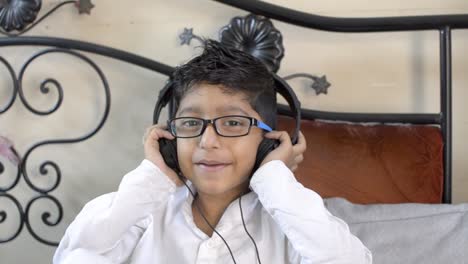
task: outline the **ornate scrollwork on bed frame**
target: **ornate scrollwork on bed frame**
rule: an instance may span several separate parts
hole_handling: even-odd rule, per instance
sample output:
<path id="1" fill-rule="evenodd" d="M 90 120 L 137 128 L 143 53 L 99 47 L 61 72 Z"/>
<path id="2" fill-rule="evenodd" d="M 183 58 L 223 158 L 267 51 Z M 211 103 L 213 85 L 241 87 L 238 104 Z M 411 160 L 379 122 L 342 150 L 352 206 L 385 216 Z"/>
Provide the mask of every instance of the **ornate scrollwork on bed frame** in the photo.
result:
<path id="1" fill-rule="evenodd" d="M 72 50 L 60 48 L 49 48 L 35 54 L 24 63 L 17 77 L 11 65 L 4 58 L 0 57 L 0 61 L 6 66 L 11 76 L 13 83 L 13 91 L 10 99 L 5 107 L 3 107 L 0 113 L 6 112 L 13 104 L 17 94 L 25 107 L 31 112 L 37 115 L 45 116 L 53 113 L 59 109 L 63 101 L 63 88 L 58 80 L 51 78 L 47 78 L 39 85 L 39 89 L 42 94 L 49 94 L 50 89 L 56 89 L 58 96 L 56 103 L 49 109 L 44 111 L 36 109 L 28 102 L 24 93 L 23 80 L 27 69 L 35 60 L 52 53 L 58 53 L 67 54 L 77 58 L 89 65 L 98 75 L 101 81 L 105 95 L 105 107 L 104 112 L 98 124 L 93 130 L 82 136 L 75 138 L 47 140 L 39 142 L 35 144 L 27 150 L 24 156 L 17 165 L 17 169 L 16 176 L 11 184 L 6 187 L 0 187 L 0 197 L 8 199 L 16 205 L 20 220 L 17 228 L 15 232 L 5 238 L 0 238 L 0 243 L 4 243 L 13 240 L 18 236 L 25 225 L 28 230 L 33 237 L 42 243 L 53 246 L 57 246 L 57 242 L 51 241 L 43 238 L 35 232 L 31 224 L 31 217 L 30 210 L 35 203 L 40 200 L 48 200 L 54 204 L 58 211 L 58 216 L 51 220 L 51 212 L 45 212 L 41 214 L 42 223 L 48 226 L 55 226 L 59 224 L 63 216 L 63 208 L 59 200 L 50 194 L 58 187 L 61 181 L 62 175 L 59 165 L 53 161 L 49 160 L 42 162 L 39 168 L 40 175 L 51 177 L 49 171 L 53 172 L 55 176 L 53 183 L 50 187 L 45 188 L 37 186 L 31 179 L 28 172 L 28 161 L 33 151 L 42 146 L 57 144 L 67 144 L 81 142 L 95 135 L 103 126 L 107 119 L 110 109 L 111 94 L 107 80 L 101 69 L 90 59 L 82 54 Z M 17 186 L 20 181 L 22 175 L 28 187 L 36 192 L 36 196 L 27 203 L 25 209 L 23 208 L 18 200 L 8 192 Z M 8 217 L 8 213 L 0 209 L 0 224 L 4 222 Z M 0 161 L 0 175 L 5 172 L 5 167 Z"/>

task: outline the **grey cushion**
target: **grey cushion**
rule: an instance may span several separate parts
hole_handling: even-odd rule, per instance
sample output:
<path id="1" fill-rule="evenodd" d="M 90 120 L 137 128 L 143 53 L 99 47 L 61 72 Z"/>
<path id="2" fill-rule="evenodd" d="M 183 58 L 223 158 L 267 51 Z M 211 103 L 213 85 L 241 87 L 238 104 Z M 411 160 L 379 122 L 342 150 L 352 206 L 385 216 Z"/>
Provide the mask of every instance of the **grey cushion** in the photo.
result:
<path id="1" fill-rule="evenodd" d="M 325 199 L 325 204 L 331 213 L 347 222 L 352 233 L 358 237 L 372 251 L 374 263 L 379 264 L 388 264 L 403 263 L 414 264 L 449 263 L 454 264 L 468 263 L 468 203 L 454 205 L 434 204 L 386 204 L 364 205 L 353 204 L 344 199 L 338 198 Z"/>

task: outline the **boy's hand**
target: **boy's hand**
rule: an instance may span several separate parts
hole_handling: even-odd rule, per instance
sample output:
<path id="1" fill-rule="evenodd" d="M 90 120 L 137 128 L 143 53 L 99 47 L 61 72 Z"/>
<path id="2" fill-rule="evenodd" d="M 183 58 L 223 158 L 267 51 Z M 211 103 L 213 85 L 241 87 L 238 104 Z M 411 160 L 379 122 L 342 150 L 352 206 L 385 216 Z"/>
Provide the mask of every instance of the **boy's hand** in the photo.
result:
<path id="1" fill-rule="evenodd" d="M 169 140 L 173 140 L 174 136 L 168 131 L 164 129 L 164 126 L 158 125 L 153 125 L 147 129 L 143 138 L 145 158 L 153 163 L 178 186 L 184 185 L 183 183 L 174 170 L 167 166 L 159 150 L 159 145 L 158 140 L 161 138 L 165 138 Z"/>
<path id="2" fill-rule="evenodd" d="M 298 166 L 304 159 L 303 154 L 306 149 L 306 141 L 304 135 L 299 131 L 298 141 L 296 145 L 292 145 L 291 140 L 289 134 L 285 131 L 273 131 L 265 134 L 265 138 L 275 139 L 280 141 L 280 145 L 275 149 L 268 154 L 262 162 L 260 166 L 261 166 L 272 160 L 280 160 L 284 162 L 287 167 L 294 171 L 296 170 Z"/>

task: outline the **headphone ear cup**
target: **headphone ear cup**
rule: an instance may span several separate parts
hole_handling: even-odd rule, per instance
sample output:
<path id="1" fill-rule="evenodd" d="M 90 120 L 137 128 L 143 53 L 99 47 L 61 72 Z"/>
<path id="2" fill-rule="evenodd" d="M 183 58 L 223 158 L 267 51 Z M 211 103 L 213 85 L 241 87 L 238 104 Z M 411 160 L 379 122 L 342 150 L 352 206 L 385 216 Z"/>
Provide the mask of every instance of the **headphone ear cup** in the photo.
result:
<path id="1" fill-rule="evenodd" d="M 167 166 L 174 170 L 177 174 L 180 174 L 180 170 L 178 164 L 177 149 L 175 140 L 170 140 L 163 138 L 162 138 L 158 140 L 160 152 Z"/>
<path id="2" fill-rule="evenodd" d="M 257 170 L 262 162 L 269 153 L 280 144 L 279 143 L 278 141 L 273 139 L 270 139 L 264 138 L 259 145 L 257 153 L 256 158 L 255 164 L 253 169 L 252 174 Z"/>

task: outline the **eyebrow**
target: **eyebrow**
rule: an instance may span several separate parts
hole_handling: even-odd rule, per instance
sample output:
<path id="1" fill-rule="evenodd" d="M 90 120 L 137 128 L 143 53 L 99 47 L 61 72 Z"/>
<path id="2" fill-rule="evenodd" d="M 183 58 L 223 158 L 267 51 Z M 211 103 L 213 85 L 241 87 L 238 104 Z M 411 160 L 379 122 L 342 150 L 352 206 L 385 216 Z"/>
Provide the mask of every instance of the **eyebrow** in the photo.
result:
<path id="1" fill-rule="evenodd" d="M 179 112 L 177 116 L 181 116 L 185 113 L 187 112 L 191 113 L 200 114 L 202 112 L 200 108 L 199 107 L 189 106 L 184 108 Z"/>
<path id="2" fill-rule="evenodd" d="M 224 106 L 216 108 L 217 113 L 218 112 L 226 112 L 237 111 L 247 116 L 249 116 L 251 115 L 241 108 L 236 106 Z M 182 109 L 182 110 L 178 112 L 177 116 L 183 116 L 183 114 L 188 113 L 201 114 L 202 112 L 201 108 L 196 106 L 189 106 Z"/>
<path id="3" fill-rule="evenodd" d="M 220 107 L 216 109 L 217 111 L 224 112 L 236 111 L 240 112 L 245 115 L 248 116 L 250 116 L 250 114 L 249 114 L 241 108 L 236 106 L 222 106 L 224 107 Z"/>

